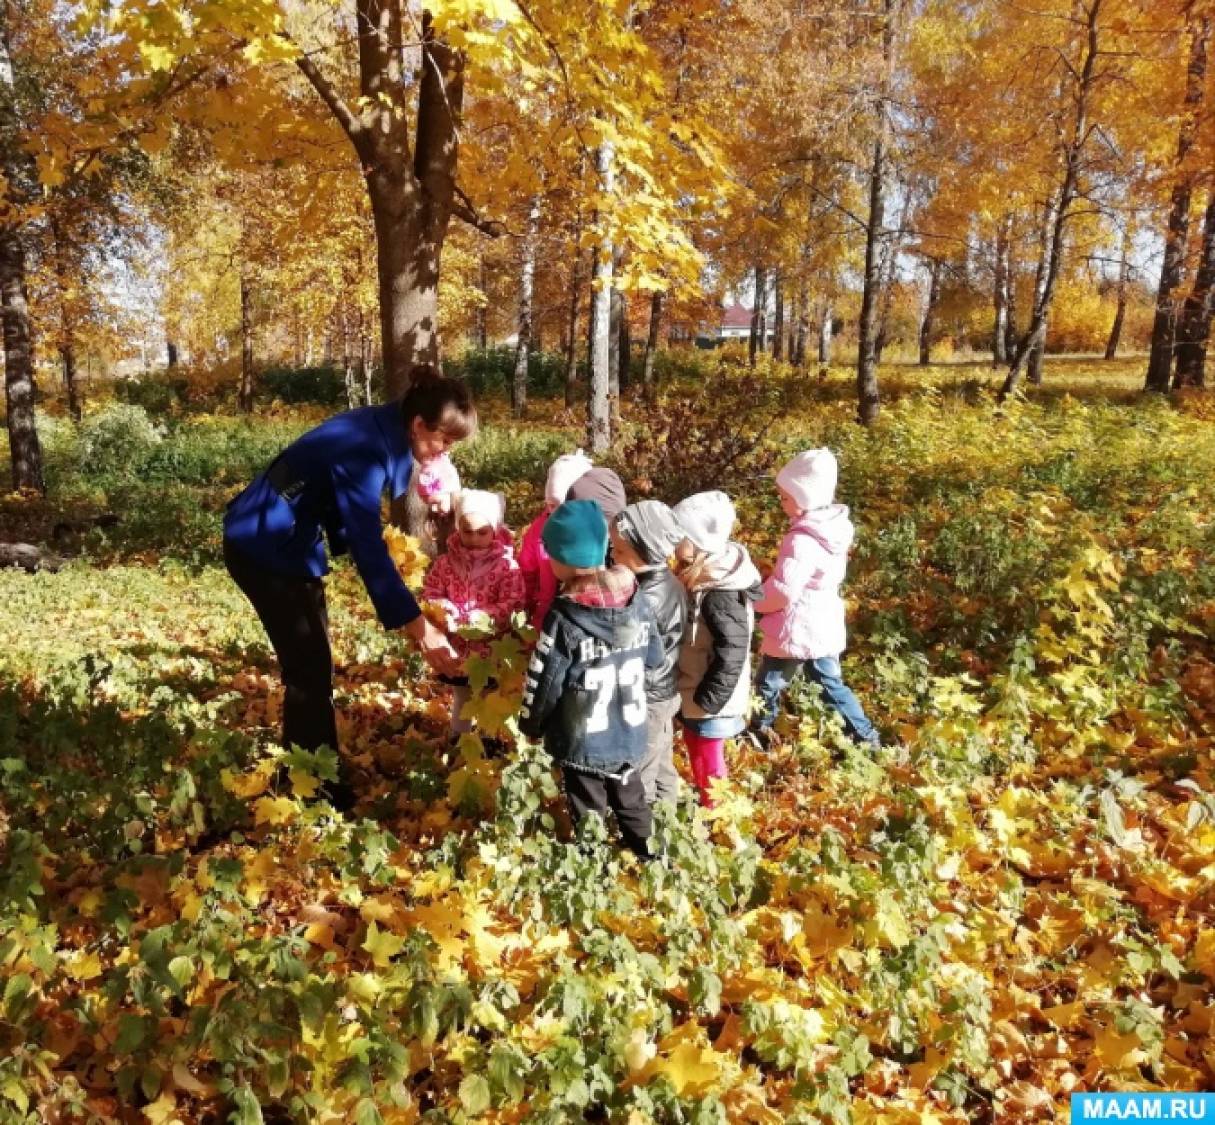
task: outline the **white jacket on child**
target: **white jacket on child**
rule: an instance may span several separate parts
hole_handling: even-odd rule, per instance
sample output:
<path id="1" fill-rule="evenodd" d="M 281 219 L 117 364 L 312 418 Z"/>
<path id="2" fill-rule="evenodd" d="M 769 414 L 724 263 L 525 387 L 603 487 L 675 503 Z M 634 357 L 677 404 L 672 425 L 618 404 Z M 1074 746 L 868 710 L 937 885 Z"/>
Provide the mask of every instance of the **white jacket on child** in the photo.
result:
<path id="1" fill-rule="evenodd" d="M 754 610 L 763 617 L 759 627 L 763 630 L 762 654 L 783 659 L 810 660 L 842 654 L 846 646 L 845 606 L 838 590 L 846 575 L 848 552 L 855 534 L 847 506 L 833 504 L 802 512 L 783 539 L 774 570 L 764 584 L 763 597 Z"/>

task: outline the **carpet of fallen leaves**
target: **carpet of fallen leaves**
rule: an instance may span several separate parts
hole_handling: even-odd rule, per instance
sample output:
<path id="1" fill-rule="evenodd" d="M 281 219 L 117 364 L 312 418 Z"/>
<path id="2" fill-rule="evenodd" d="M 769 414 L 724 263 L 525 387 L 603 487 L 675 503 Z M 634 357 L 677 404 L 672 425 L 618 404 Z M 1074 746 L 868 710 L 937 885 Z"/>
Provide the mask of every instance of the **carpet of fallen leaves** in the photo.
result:
<path id="1" fill-rule="evenodd" d="M 827 441 L 837 450 L 859 533 L 848 590 L 852 644 L 845 670 L 887 738 L 876 762 L 851 749 L 810 689 L 796 688 L 772 754 L 736 747 L 731 781 L 711 814 L 687 800 L 657 817 L 663 860 L 639 867 L 594 826 L 575 842 L 543 753 L 517 739 L 513 719 L 529 638 L 513 633 L 473 666 L 479 733 L 447 743 L 447 697 L 399 643 L 376 628 L 353 573 L 339 566 L 330 584 L 344 753 L 358 773 L 361 803 L 348 817 L 311 798 L 335 760 L 273 746 L 281 694 L 261 631 L 218 565 L 194 559 L 73 564 L 57 575 L 0 575 L 0 1121 L 711 1122 L 1024 1122 L 1066 1119 L 1068 1093 L 1084 1090 L 1201 1090 L 1215 1088 L 1215 644 L 1215 536 L 1210 507 L 1215 441 L 1209 398 L 1144 404 L 1091 392 L 1096 378 L 996 414 L 983 387 L 952 394 L 948 376 L 904 393 L 871 433 L 848 424 L 849 404 L 821 398 L 771 436 L 786 449 Z M 740 498 L 746 541 L 770 558 L 781 526 L 773 495 L 762 482 Z M 532 485 L 511 482 L 512 523 L 526 522 L 545 466 L 537 461 Z"/>

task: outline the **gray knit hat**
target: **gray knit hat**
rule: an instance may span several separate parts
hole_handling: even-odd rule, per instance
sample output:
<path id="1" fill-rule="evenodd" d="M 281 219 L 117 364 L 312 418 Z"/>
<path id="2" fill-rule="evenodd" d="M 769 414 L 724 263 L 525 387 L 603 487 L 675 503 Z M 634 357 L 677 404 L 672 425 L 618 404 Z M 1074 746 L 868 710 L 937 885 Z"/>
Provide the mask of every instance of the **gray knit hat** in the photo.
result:
<path id="1" fill-rule="evenodd" d="M 630 505 L 622 510 L 616 518 L 615 525 L 618 532 L 638 553 L 649 566 L 663 565 L 686 535 L 670 507 L 661 501 L 645 500 Z"/>

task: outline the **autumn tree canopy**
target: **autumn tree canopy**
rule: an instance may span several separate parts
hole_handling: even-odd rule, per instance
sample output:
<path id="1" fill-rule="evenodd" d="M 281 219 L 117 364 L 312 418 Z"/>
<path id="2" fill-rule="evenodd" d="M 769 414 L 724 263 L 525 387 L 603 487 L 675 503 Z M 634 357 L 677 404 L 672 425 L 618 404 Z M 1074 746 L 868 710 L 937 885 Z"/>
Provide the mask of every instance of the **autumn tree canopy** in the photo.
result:
<path id="1" fill-rule="evenodd" d="M 565 355 L 568 403 L 587 398 L 593 443 L 611 443 L 613 402 L 627 392 L 634 345 L 643 376 L 667 336 L 716 335 L 720 307 L 739 299 L 752 311 L 750 362 L 764 352 L 800 367 L 856 358 L 861 420 L 877 416 L 880 363 L 889 347 L 928 360 L 939 346 L 1009 364 L 1006 391 L 1040 379 L 1044 351 L 1149 348 L 1148 389 L 1202 382 L 1215 261 L 1207 4 L 1097 0 L 1032 7 L 891 0 L 862 9 L 819 3 L 437 2 L 421 7 L 399 0 L 94 0 L 69 4 L 4 4 L 0 131 L 3 146 L 6 369 L 16 484 L 40 487 L 32 389 L 38 379 L 62 378 L 78 416 L 77 367 L 110 364 L 124 349 L 112 269 L 138 258 L 155 294 L 146 313 L 161 329 L 156 359 L 212 367 L 240 354 L 239 397 L 245 405 L 259 364 L 341 357 L 356 382 L 381 369 L 386 394 L 401 393 L 413 364 L 509 338 L 520 360 L 545 348 Z"/>

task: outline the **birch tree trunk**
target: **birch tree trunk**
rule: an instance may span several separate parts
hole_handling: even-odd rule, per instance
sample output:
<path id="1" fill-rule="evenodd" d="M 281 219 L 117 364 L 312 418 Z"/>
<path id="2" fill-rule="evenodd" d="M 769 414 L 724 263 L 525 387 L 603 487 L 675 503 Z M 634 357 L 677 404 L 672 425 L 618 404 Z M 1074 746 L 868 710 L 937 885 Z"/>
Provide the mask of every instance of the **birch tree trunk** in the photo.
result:
<path id="1" fill-rule="evenodd" d="M 526 413 L 528 372 L 533 330 L 533 311 L 534 283 L 540 216 L 540 199 L 538 195 L 532 198 L 529 208 L 520 269 L 520 291 L 516 350 L 511 394 L 512 410 L 515 417 L 521 418 Z"/>
<path id="2" fill-rule="evenodd" d="M 1116 358 L 1124 322 L 1127 305 L 1127 294 L 1130 270 L 1129 259 L 1131 244 L 1129 221 L 1124 228 L 1121 243 L 1116 313 L 1107 342 L 1104 355 L 1105 360 L 1112 360 Z"/>
<path id="3" fill-rule="evenodd" d="M 992 367 L 994 368 L 1006 362 L 1005 340 L 1008 314 L 1007 301 L 1008 275 L 1008 215 L 1001 222 L 996 235 L 993 292 L 993 306 L 994 310 L 992 348 Z"/>
<path id="4" fill-rule="evenodd" d="M 31 325 L 26 292 L 26 252 L 23 224 L 19 217 L 0 219 L 0 308 L 2 312 L 5 361 L 5 389 L 13 491 L 30 490 L 45 495 L 42 454 L 35 421 L 35 389 Z M 0 171 L 7 183 L 11 212 L 17 212 L 30 196 L 30 186 L 34 181 L 28 153 L 22 147 L 9 28 L 10 0 L 0 0 Z"/>
<path id="5" fill-rule="evenodd" d="M 940 260 L 933 259 L 930 266 L 929 287 L 925 312 L 921 325 L 919 339 L 919 365 L 928 366 L 931 361 L 931 352 L 937 307 L 939 303 L 943 268 Z"/>
<path id="6" fill-rule="evenodd" d="M 612 441 L 612 422 L 610 392 L 610 361 L 611 297 L 613 273 L 613 246 L 606 238 L 599 244 L 594 265 L 594 286 L 592 294 L 592 327 L 590 385 L 588 409 L 588 443 L 593 453 L 603 453 L 610 448 Z M 602 189 L 610 193 L 614 187 L 614 150 L 611 142 L 603 142 L 596 153 L 596 166 Z"/>
<path id="7" fill-rule="evenodd" d="M 1075 91 L 1071 129 L 1064 153 L 1064 175 L 1050 213 L 1050 243 L 1043 260 L 1044 278 L 1029 326 L 1017 349 L 1001 391 L 1002 400 L 1014 391 L 1034 352 L 1044 350 L 1047 320 L 1061 266 L 1065 229 L 1076 194 L 1080 160 L 1090 136 L 1088 125 L 1089 103 L 1099 51 L 1099 19 L 1103 0 L 1091 0 L 1086 16 L 1086 40 L 1082 65 L 1075 77 Z"/>
<path id="8" fill-rule="evenodd" d="M 889 235 L 885 228 L 885 185 L 887 170 L 887 149 L 890 127 L 887 104 L 893 67 L 897 0 L 883 0 L 884 21 L 882 30 L 883 68 L 875 110 L 875 129 L 869 173 L 869 203 L 867 219 L 862 302 L 860 315 L 857 372 L 858 421 L 865 425 L 872 424 L 878 417 L 880 406 L 878 366 L 879 303 L 880 299 L 883 251 Z"/>

